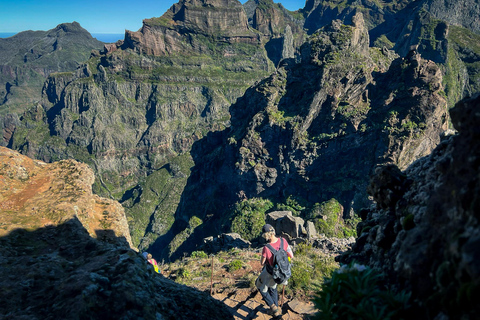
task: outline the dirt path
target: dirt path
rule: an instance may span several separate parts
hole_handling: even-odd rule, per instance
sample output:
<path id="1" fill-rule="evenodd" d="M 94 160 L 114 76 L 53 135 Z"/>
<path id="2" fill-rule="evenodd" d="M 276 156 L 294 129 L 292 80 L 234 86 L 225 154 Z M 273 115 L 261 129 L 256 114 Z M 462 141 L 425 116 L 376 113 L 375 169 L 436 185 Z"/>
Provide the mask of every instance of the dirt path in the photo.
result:
<path id="1" fill-rule="evenodd" d="M 282 317 L 274 318 L 267 314 L 268 308 L 262 298 L 261 294 L 255 289 L 237 289 L 237 290 L 228 294 L 222 293 L 214 294 L 212 297 L 225 303 L 236 320 L 263 320 L 274 319 L 297 320 L 306 320 L 308 315 L 314 313 L 314 308 L 312 304 L 302 302 L 296 299 L 290 300 L 284 299 L 282 307 Z M 279 291 L 279 304 L 281 304 L 281 294 Z"/>

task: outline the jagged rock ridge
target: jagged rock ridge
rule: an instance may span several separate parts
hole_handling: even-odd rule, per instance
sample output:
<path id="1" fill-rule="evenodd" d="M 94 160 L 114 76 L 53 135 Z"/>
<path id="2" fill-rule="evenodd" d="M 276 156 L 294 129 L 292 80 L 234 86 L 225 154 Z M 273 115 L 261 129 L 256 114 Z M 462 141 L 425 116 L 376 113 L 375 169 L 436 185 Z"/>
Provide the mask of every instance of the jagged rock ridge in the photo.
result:
<path id="1" fill-rule="evenodd" d="M 386 282 L 397 290 L 405 290 L 412 293 L 412 314 L 413 318 L 432 319 L 474 319 L 478 317 L 479 309 L 476 297 L 480 289 L 480 274 L 478 266 L 479 248 L 479 173 L 480 153 L 478 124 L 479 120 L 480 95 L 460 102 L 450 112 L 452 121 L 459 134 L 446 137 L 430 155 L 418 160 L 402 172 L 394 165 L 379 167 L 372 177 L 369 187 L 369 192 L 374 198 L 377 204 L 361 212 L 363 222 L 358 224 L 358 232 L 359 236 L 350 253 L 342 257 L 341 262 L 347 263 L 354 260 L 372 266 L 387 274 Z"/>

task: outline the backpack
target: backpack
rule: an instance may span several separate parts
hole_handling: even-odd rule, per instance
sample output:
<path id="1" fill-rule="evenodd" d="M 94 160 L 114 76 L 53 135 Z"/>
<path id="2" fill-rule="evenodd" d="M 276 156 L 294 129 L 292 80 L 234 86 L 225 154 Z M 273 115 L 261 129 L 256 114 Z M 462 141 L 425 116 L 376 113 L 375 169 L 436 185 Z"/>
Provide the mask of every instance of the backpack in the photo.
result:
<path id="1" fill-rule="evenodd" d="M 274 280 L 277 284 L 281 284 L 290 278 L 291 274 L 291 266 L 289 260 L 288 255 L 284 248 L 284 239 L 280 238 L 281 242 L 279 250 L 274 249 L 269 243 L 265 246 L 272 252 L 273 256 L 273 266 L 266 265 L 268 271 L 272 276 Z"/>

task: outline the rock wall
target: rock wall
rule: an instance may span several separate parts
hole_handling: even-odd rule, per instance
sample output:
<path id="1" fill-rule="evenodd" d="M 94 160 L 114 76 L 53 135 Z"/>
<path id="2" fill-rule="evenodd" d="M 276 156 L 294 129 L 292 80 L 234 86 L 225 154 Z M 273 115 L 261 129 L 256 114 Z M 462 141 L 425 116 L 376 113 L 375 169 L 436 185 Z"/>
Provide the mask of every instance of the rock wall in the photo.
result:
<path id="1" fill-rule="evenodd" d="M 174 5 L 160 18 L 147 19 L 143 21 L 143 26 L 138 32 L 126 31 L 123 48 L 131 48 L 137 52 L 156 56 L 185 52 L 206 54 L 210 49 L 203 43 L 196 41 L 195 36 L 199 34 L 230 42 L 258 43 L 259 39 L 248 27 L 247 17 L 241 3 L 236 0 L 189 0 L 180 2 Z"/>
<path id="2" fill-rule="evenodd" d="M 363 222 L 358 225 L 358 238 L 351 253 L 339 260 L 345 263 L 355 260 L 381 270 L 387 274 L 387 283 L 397 289 L 402 289 L 412 293 L 413 312 L 416 318 L 433 319 L 475 319 L 479 311 L 475 296 L 479 292 L 480 274 L 478 266 L 480 225 L 479 220 L 479 165 L 480 153 L 478 124 L 480 120 L 477 111 L 480 106 L 480 96 L 468 98 L 458 103 L 450 112 L 453 124 L 458 131 L 455 135 L 446 137 L 430 155 L 418 160 L 402 172 L 396 166 L 383 166 L 378 168 L 372 177 L 369 187 L 369 194 L 376 200 L 376 205 L 361 212 Z"/>

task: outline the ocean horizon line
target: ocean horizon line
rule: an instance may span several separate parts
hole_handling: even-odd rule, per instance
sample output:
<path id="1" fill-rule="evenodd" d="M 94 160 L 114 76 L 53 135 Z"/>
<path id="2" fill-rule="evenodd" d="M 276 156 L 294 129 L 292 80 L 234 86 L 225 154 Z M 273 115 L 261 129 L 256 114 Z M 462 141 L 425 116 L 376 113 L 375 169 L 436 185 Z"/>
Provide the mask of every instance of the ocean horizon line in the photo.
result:
<path id="1" fill-rule="evenodd" d="M 93 37 L 100 41 L 107 43 L 114 43 L 119 40 L 123 40 L 124 38 L 125 33 L 90 33 Z M 8 38 L 13 36 L 24 31 L 19 31 L 21 32 L 0 32 L 0 38 Z"/>

